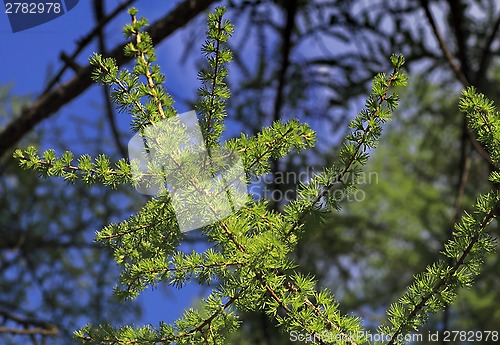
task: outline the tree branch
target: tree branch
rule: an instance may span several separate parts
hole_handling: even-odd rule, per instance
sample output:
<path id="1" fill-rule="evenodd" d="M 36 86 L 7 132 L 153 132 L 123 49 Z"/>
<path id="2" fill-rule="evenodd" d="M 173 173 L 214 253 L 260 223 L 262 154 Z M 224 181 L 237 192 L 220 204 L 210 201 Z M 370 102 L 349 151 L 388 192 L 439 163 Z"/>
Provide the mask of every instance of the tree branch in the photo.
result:
<path id="1" fill-rule="evenodd" d="M 484 48 L 483 48 L 479 66 L 476 76 L 475 81 L 479 86 L 485 76 L 485 73 L 489 65 L 491 53 L 491 47 L 500 27 L 500 15 L 498 15 L 497 19 L 493 25 L 492 30 L 486 41 Z"/>
<path id="2" fill-rule="evenodd" d="M 120 136 L 118 128 L 115 119 L 115 114 L 111 100 L 109 87 L 104 84 L 101 88 L 105 104 L 105 112 L 108 122 L 110 126 L 114 141 L 117 148 L 122 157 L 127 157 L 127 152 L 120 140 Z M 93 0 L 94 8 L 94 13 L 97 25 L 100 29 L 98 32 L 98 41 L 99 51 L 106 56 L 107 52 L 106 43 L 104 32 L 104 27 L 98 24 L 103 21 L 105 17 L 105 13 L 104 4 L 103 0 Z"/>
<path id="3" fill-rule="evenodd" d="M 58 73 L 48 82 L 44 90 L 41 94 L 42 95 L 49 92 L 60 80 L 67 68 L 72 66 L 67 61 L 74 61 L 76 58 L 82 51 L 99 33 L 104 26 L 115 17 L 137 0 L 127 0 L 118 6 L 107 16 L 101 19 L 97 24 L 92 30 L 91 32 L 86 35 L 78 41 L 76 49 L 71 56 L 67 56 L 63 51 L 60 55 L 62 61 L 63 60 L 66 64 L 62 66 Z"/>
<path id="4" fill-rule="evenodd" d="M 423 7 L 428 21 L 431 26 L 436 39 L 447 61 L 457 78 L 464 87 L 471 85 L 470 81 L 463 71 L 462 67 L 457 64 L 453 56 L 445 42 L 434 19 L 430 10 L 428 0 L 421 0 L 422 7 Z M 467 127 L 468 136 L 474 148 L 479 154 L 489 165 L 491 169 L 497 169 L 491 159 L 490 155 L 486 151 L 481 144 L 478 143 L 475 137 Z"/>
<path id="5" fill-rule="evenodd" d="M 22 335 L 37 335 L 37 334 L 49 336 L 58 336 L 59 331 L 57 326 L 49 323 L 33 319 L 25 318 L 18 316 L 6 311 L 0 309 L 0 315 L 6 320 L 10 320 L 19 324 L 24 328 L 19 328 L 0 326 L 0 333 L 6 333 Z"/>
<path id="6" fill-rule="evenodd" d="M 458 49 L 458 56 L 461 66 L 461 70 L 464 75 L 469 82 L 471 73 L 469 61 L 467 56 L 466 39 L 466 33 L 462 25 L 465 18 L 463 5 L 461 0 L 447 0 L 450 8 L 451 18 Z"/>
<path id="7" fill-rule="evenodd" d="M 278 72 L 278 85 L 277 85 L 272 118 L 274 122 L 279 121 L 283 105 L 284 91 L 286 83 L 286 75 L 291 63 L 290 59 L 293 46 L 292 37 L 298 10 L 298 5 L 297 0 L 290 0 L 284 7 L 286 14 L 286 20 L 284 28 L 282 30 L 282 51 L 280 68 Z M 272 167 L 271 171 L 274 177 L 279 170 L 279 160 L 277 159 L 272 162 Z M 273 178 L 273 182 L 271 186 L 271 191 L 280 190 L 280 185 L 276 182 L 276 178 Z M 273 202 L 271 207 L 277 210 L 279 206 L 277 202 Z"/>
<path id="8" fill-rule="evenodd" d="M 19 140 L 29 131 L 42 121 L 59 110 L 63 106 L 70 102 L 81 94 L 93 84 L 91 79 L 92 67 L 88 64 L 72 79 L 66 83 L 48 93 L 42 95 L 29 107 L 24 109 L 19 117 L 11 122 L 6 127 L 0 134 L 0 157 L 4 154 Z M 182 27 L 217 0 L 185 0 L 169 13 L 165 16 L 153 24 L 148 31 L 154 44 L 156 44 L 173 33 L 178 29 Z M 124 56 L 123 51 L 125 44 L 121 44 L 111 51 L 109 56 L 115 59 L 119 66 L 127 62 L 131 58 Z"/>
<path id="9" fill-rule="evenodd" d="M 443 38 L 429 8 L 429 4 L 428 0 L 421 0 L 421 3 L 428 21 L 433 31 L 435 37 L 448 63 L 455 74 L 458 80 L 464 85 L 471 85 L 467 77 L 461 68 L 456 62 L 453 56 Z"/>
<path id="10" fill-rule="evenodd" d="M 292 38 L 293 30 L 295 27 L 295 20 L 298 9 L 297 0 L 292 0 L 285 6 L 286 16 L 286 21 L 282 35 L 282 52 L 280 69 L 278 73 L 278 83 L 274 105 L 273 116 L 273 121 L 278 121 L 280 117 L 280 113 L 282 108 L 284 95 L 283 94 L 286 81 L 286 74 L 291 63 L 290 56 L 293 44 L 292 43 Z"/>

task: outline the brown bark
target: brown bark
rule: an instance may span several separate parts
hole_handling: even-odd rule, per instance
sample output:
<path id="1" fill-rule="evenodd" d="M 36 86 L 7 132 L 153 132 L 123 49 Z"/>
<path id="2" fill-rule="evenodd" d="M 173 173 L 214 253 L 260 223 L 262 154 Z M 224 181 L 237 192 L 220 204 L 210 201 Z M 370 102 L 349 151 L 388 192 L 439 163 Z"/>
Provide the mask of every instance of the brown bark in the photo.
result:
<path id="1" fill-rule="evenodd" d="M 88 65 L 79 70 L 71 80 L 52 90 L 42 95 L 37 99 L 28 107 L 23 110 L 20 116 L 8 124 L 4 130 L 0 133 L 0 156 L 4 155 L 10 148 L 39 123 L 55 113 L 61 108 L 76 98 L 92 85 L 91 75 L 92 67 Z M 154 44 L 158 43 L 186 24 L 200 13 L 205 10 L 213 3 L 218 0 L 185 0 L 165 16 L 150 26 L 148 30 Z M 108 56 L 113 57 L 119 66 L 127 62 L 130 58 L 124 56 L 123 51 L 125 43 L 123 43 L 114 48 Z"/>

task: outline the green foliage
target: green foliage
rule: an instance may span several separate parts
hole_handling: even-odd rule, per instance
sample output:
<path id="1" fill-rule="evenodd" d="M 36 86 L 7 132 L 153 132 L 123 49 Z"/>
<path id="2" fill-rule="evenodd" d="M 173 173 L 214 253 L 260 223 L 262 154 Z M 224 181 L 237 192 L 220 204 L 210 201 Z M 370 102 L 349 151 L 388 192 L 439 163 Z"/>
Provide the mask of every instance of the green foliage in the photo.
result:
<path id="1" fill-rule="evenodd" d="M 492 101 L 488 100 L 483 94 L 478 94 L 474 87 L 469 87 L 463 91 L 463 96 L 460 101 L 459 107 L 467 116 L 469 120 L 469 127 L 477 134 L 479 142 L 483 144 L 490 154 L 493 162 L 497 163 L 500 159 L 500 122 L 499 115 Z"/>
<path id="2" fill-rule="evenodd" d="M 496 241 L 487 231 L 487 227 L 495 217 L 496 210 L 500 204 L 500 195 L 496 189 L 490 192 L 479 196 L 472 214 L 466 213 L 456 225 L 451 239 L 445 244 L 443 253 L 447 258 L 451 259 L 451 263 L 440 261 L 428 266 L 425 272 L 415 276 L 415 281 L 409 286 L 407 291 L 388 311 L 389 318 L 387 323 L 379 328 L 380 333 L 390 335 L 391 339 L 388 344 L 404 344 L 401 336 L 419 329 L 427 320 L 429 313 L 434 313 L 440 311 L 455 300 L 459 288 L 471 286 L 474 280 L 480 273 L 487 254 L 494 252 L 496 245 Z M 471 122 L 470 128 L 475 131 L 478 137 L 488 150 L 492 158 L 498 155 L 497 137 L 499 133 L 494 126 L 490 126 L 490 122 L 494 120 L 495 109 L 491 101 L 476 93 L 474 88 L 469 88 L 463 92 L 460 102 L 460 109 L 466 113 Z M 477 122 L 482 123 L 478 127 Z"/>
<path id="3" fill-rule="evenodd" d="M 232 53 L 225 45 L 227 41 L 234 31 L 233 25 L 228 21 L 222 19 L 226 8 L 218 7 L 213 14 L 209 14 L 206 35 L 207 39 L 202 47 L 202 51 L 207 59 L 209 65 L 205 68 L 202 68 L 198 76 L 203 85 L 198 91 L 199 100 L 195 106 L 202 114 L 202 132 L 209 149 L 215 146 L 224 129 L 223 119 L 226 115 L 225 102 L 230 96 L 230 91 L 224 80 L 228 74 L 228 69 L 224 66 L 232 60 Z"/>
<path id="4" fill-rule="evenodd" d="M 46 342 L 55 345 L 71 343 L 74 329 L 81 327 L 82 319 L 120 323 L 130 322 L 140 316 L 138 305 L 114 303 L 110 298 L 110 287 L 115 283 L 119 272 L 114 264 L 112 255 L 104 250 L 100 244 L 89 242 L 89 238 L 96 229 L 105 226 L 113 217 L 125 217 L 134 211 L 134 206 L 139 200 L 140 195 L 126 187 L 115 190 L 100 186 L 89 187 L 85 184 L 76 184 L 68 188 L 62 179 L 37 179 L 33 173 L 18 166 L 16 161 L 4 155 L 0 160 L 0 289 L 0 311 L 3 316 L 0 344 L 9 345 Z M 49 140 L 57 151 L 65 148 L 64 139 L 58 135 L 75 124 L 72 117 L 62 125 L 54 123 L 49 129 L 38 128 L 20 143 L 42 143 Z M 89 123 L 97 129 L 83 140 L 78 133 L 72 136 L 71 140 L 82 144 L 88 152 L 100 152 L 110 146 L 109 138 L 103 138 L 102 118 Z M 4 98 L 0 96 L 0 109 L 5 109 L 9 120 L 16 117 L 22 107 L 27 107 L 28 98 L 13 97 L 7 92 Z M 23 335 L 9 330 L 37 329 L 59 335 L 55 337 Z M 0 87 L 1 95 L 9 88 Z M 57 140 L 49 137 L 57 132 Z M 118 200 L 124 201 L 119 204 L 113 201 Z"/>
<path id="5" fill-rule="evenodd" d="M 115 296 L 119 301 L 134 298 L 147 287 L 164 284 L 181 287 L 190 280 L 217 286 L 201 304 L 200 310 L 189 309 L 172 325 L 162 324 L 158 327 L 113 327 L 107 324 L 98 326 L 88 325 L 75 332 L 75 338 L 86 344 L 141 344 L 164 343 L 187 344 L 224 343 L 224 335 L 239 327 L 238 311 L 260 310 L 276 320 L 286 332 L 296 331 L 314 337 L 318 343 L 361 344 L 369 342 L 358 317 L 341 314 L 338 303 L 330 291 L 316 288 L 317 278 L 296 272 L 297 265 L 288 257 L 294 251 L 306 221 L 341 207 L 332 191 L 340 188 L 346 196 L 352 194 L 372 149 L 376 148 L 382 131 L 382 124 L 389 120 L 399 101 L 398 96 L 390 91 L 395 87 L 406 85 L 406 76 L 401 71 L 404 61 L 403 57 L 394 55 L 390 58 L 394 68 L 391 75 L 379 74 L 373 79 L 372 92 L 363 109 L 350 124 L 351 132 L 347 135 L 336 164 L 327 168 L 299 188 L 297 198 L 285 206 L 282 213 L 269 210 L 265 202 L 253 200 L 249 194 L 245 206 L 224 219 L 201 229 L 215 247 L 202 253 L 184 253 L 177 249 L 182 239 L 169 193 L 163 190 L 145 205 L 139 213 L 120 223 L 108 225 L 96 235 L 96 239 L 110 248 L 122 270 Z M 207 67 L 200 72 L 199 101 L 196 105 L 202 116 L 201 126 L 208 149 L 223 147 L 238 152 L 242 157 L 248 179 L 269 173 L 271 160 L 286 156 L 292 150 L 300 151 L 314 146 L 315 135 L 310 127 L 295 120 L 284 123 L 276 122 L 253 137 L 245 136 L 219 143 L 224 129 L 225 100 L 231 95 L 225 81 L 232 55 L 226 44 L 233 31 L 232 25 L 223 19 L 224 9 L 218 8 L 208 18 L 207 39 L 202 49 L 208 61 Z M 494 241 L 485 230 L 494 217 L 500 199 L 495 191 L 479 197 L 474 213 L 465 215 L 455 229 L 454 237 L 445 245 L 443 254 L 454 261 L 450 264 L 440 262 L 430 265 L 424 273 L 415 276 L 415 281 L 401 299 L 390 307 L 388 321 L 379 331 L 393 338 L 387 344 L 401 344 L 400 337 L 420 327 L 430 313 L 439 311 L 454 301 L 459 287 L 469 286 L 480 271 L 485 255 L 494 249 Z M 131 9 L 132 23 L 125 27 L 124 34 L 133 41 L 126 46 L 125 53 L 137 59 L 132 71 L 119 71 L 114 61 L 95 54 L 89 59 L 95 68 L 93 77 L 96 82 L 110 86 L 113 100 L 121 111 L 132 114 L 132 131 L 145 135 L 146 127 L 157 128 L 159 121 L 176 116 L 172 100 L 162 87 L 165 78 L 153 63 L 156 59 L 150 36 L 142 30 L 147 20 L 136 18 L 137 10 Z M 87 155 L 78 158 L 78 166 L 72 165 L 73 155 L 68 152 L 57 158 L 54 150 L 48 150 L 40 157 L 34 148 L 16 151 L 15 156 L 24 168 L 37 171 L 43 176 L 60 176 L 71 182 L 80 178 L 87 183 L 100 183 L 114 187 L 123 184 L 135 184 L 139 182 L 131 173 L 134 162 L 119 161 L 112 169 L 109 157 L 101 155 L 93 160 Z M 493 157 L 498 155 L 497 143 L 498 133 L 491 103 L 469 89 L 461 102 L 461 108 L 468 112 L 472 126 Z M 163 171 L 153 164 L 143 176 L 157 176 L 157 181 L 162 181 Z M 169 142 L 160 134 L 157 139 L 161 147 Z M 188 179 L 187 185 L 197 183 Z"/>
<path id="6" fill-rule="evenodd" d="M 110 164 L 110 158 L 103 154 L 100 155 L 93 160 L 90 156 L 86 154 L 79 157 L 77 166 L 73 164 L 74 156 L 72 152 L 67 151 L 59 157 L 56 157 L 55 151 L 50 149 L 44 152 L 41 158 L 38 154 L 37 150 L 33 145 L 23 150 L 17 149 L 14 153 L 14 158 L 20 159 L 20 165 L 26 169 L 37 170 L 42 177 L 62 177 L 69 182 L 73 182 L 80 177 L 84 182 L 90 185 L 98 182 L 111 187 L 115 188 L 119 185 L 132 183 L 132 176 L 130 166 L 125 159 L 119 160 L 113 169 Z"/>
<path id="7" fill-rule="evenodd" d="M 137 10 L 132 8 L 129 13 L 132 17 L 132 23 L 125 26 L 123 30 L 125 38 L 135 38 L 125 46 L 124 55 L 135 58 L 135 64 L 132 72 L 125 69 L 119 71 L 115 61 L 110 58 L 103 58 L 98 54 L 94 54 L 89 60 L 91 65 L 95 67 L 92 77 L 97 83 L 109 85 L 111 89 L 111 96 L 119 111 L 129 113 L 133 116 L 132 127 L 133 132 L 142 131 L 144 127 L 175 115 L 172 98 L 166 93 L 162 85 L 165 81 L 165 77 L 160 71 L 160 67 L 153 63 L 156 58 L 150 35 L 146 32 L 140 32 L 149 23 L 143 17 L 138 20 L 136 16 Z"/>

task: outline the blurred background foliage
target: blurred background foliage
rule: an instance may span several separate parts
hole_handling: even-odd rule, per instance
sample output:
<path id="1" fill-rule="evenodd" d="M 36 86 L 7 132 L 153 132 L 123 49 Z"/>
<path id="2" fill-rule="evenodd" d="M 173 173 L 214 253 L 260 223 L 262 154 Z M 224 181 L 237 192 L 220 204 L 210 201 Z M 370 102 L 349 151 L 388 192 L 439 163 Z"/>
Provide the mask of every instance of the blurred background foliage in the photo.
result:
<path id="1" fill-rule="evenodd" d="M 318 133 L 319 142 L 314 151 L 273 163 L 274 176 L 289 176 L 284 181 L 270 176 L 254 183 L 270 191 L 267 195 L 282 195 L 296 189 L 300 172 L 309 174 L 334 161 L 348 123 L 361 108 L 375 73 L 389 70 L 388 57 L 393 53 L 404 53 L 411 84 L 401 94 L 402 103 L 392 122 L 388 124 L 378 148 L 374 152 L 355 201 L 343 200 L 341 211 L 325 218 L 322 225 L 308 228 L 294 256 L 303 272 L 311 272 L 319 278 L 319 284 L 332 290 L 341 304 L 342 311 L 366 318 L 365 326 L 374 329 L 385 316 L 383 312 L 402 292 L 413 276 L 439 257 L 443 242 L 451 235 L 454 222 L 464 210 L 470 209 L 477 195 L 491 188 L 486 180 L 492 164 L 466 128 L 465 118 L 458 110 L 459 91 L 466 85 L 472 85 L 498 103 L 500 78 L 499 49 L 500 4 L 495 0 L 228 0 L 216 2 L 229 8 L 228 18 L 236 25 L 236 33 L 230 44 L 234 54 L 229 83 L 231 88 L 227 138 L 241 131 L 252 134 L 274 121 L 295 117 L 310 124 Z M 40 180 L 19 169 L 8 153 L 0 158 L 0 310 L 5 327 L 25 326 L 11 317 L 56 324 L 61 333 L 57 340 L 41 336 L 0 334 L 9 343 L 43 342 L 67 344 L 72 331 L 88 320 L 97 323 L 104 320 L 122 323 L 139 319 L 139 306 L 113 304 L 109 298 L 116 274 L 111 255 L 92 243 L 93 232 L 107 223 L 127 218 L 143 199 L 131 189 L 112 191 L 100 187 L 87 188 L 78 184 L 66 189 L 64 181 Z M 16 145 L 37 142 L 64 151 L 79 143 L 81 151 L 91 154 L 105 152 L 119 159 L 124 151 L 117 143 L 127 141 L 129 134 L 112 126 L 114 114 L 103 89 L 102 116 L 90 119 L 85 114 L 57 115 L 47 120 L 51 127 L 39 126 Z M 499 299 L 495 292 L 500 290 L 499 256 L 492 256 L 473 288 L 463 291 L 457 302 L 443 314 L 432 317 L 425 330 L 500 330 Z M 231 338 L 230 344 L 290 344 L 289 334 L 281 334 L 264 314 L 244 314 L 241 330 Z M 205 11 L 187 24 L 183 63 L 199 69 L 202 60 L 199 51 L 204 35 Z M 17 117 L 31 101 L 11 93 L 5 85 L 0 92 L 0 128 Z M 54 134 L 65 131 L 69 123 L 79 129 L 71 141 Z M 272 200 L 270 207 L 280 209 L 286 200 Z M 112 1 L 94 0 L 94 5 L 112 7 Z M 105 34 L 95 38 L 102 50 Z M 203 243 L 204 238 L 189 235 L 189 240 Z M 492 233 L 498 237 L 498 226 L 494 222 Z M 187 97 L 181 100 L 189 105 L 195 98 Z M 139 11 L 147 3 L 138 2 Z M 85 125 L 97 130 L 84 131 Z"/>

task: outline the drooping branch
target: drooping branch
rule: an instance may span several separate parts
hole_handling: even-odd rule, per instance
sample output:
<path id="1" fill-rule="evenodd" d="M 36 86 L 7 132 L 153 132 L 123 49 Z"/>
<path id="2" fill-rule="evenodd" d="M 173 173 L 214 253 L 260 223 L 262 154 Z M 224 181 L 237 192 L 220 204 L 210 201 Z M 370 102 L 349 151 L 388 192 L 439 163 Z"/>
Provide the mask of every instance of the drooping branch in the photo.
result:
<path id="1" fill-rule="evenodd" d="M 32 105 L 23 110 L 20 116 L 7 125 L 5 129 L 0 133 L 0 157 L 29 131 L 42 121 L 76 98 L 92 85 L 91 75 L 92 71 L 92 67 L 88 64 L 79 71 L 73 79 L 53 90 L 40 96 Z M 148 31 L 154 44 L 157 44 L 164 39 L 180 28 L 184 26 L 201 12 L 208 8 L 208 7 L 217 0 L 185 0 L 165 16 L 150 26 Z M 123 43 L 114 48 L 108 56 L 114 58 L 119 66 L 127 62 L 131 58 L 124 56 L 123 51 L 125 43 Z"/>

